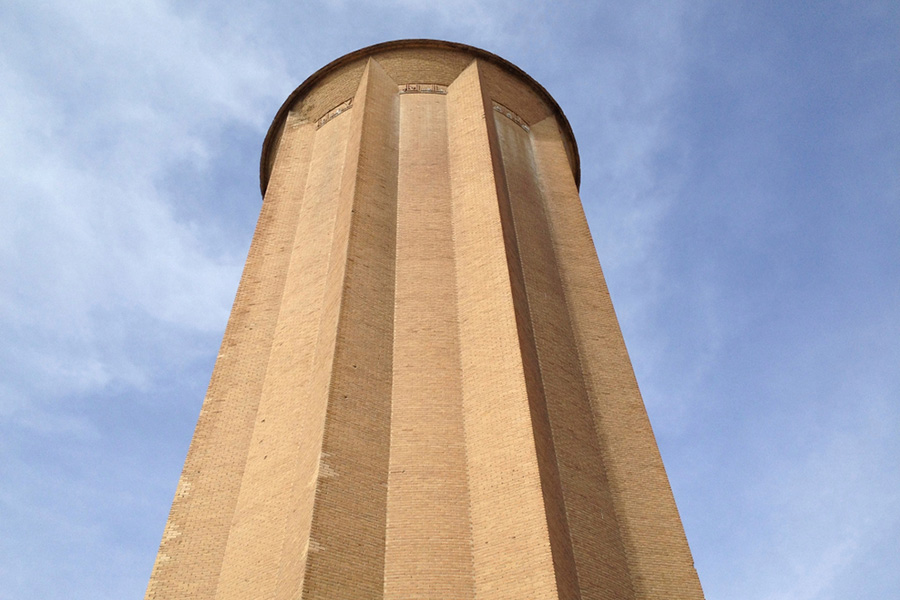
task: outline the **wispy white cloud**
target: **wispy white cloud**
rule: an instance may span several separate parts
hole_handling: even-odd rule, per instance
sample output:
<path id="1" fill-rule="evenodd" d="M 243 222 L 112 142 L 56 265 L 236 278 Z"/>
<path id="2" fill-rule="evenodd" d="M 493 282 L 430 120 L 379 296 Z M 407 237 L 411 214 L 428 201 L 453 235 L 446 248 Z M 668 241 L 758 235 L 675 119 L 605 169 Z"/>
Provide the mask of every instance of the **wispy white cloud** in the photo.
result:
<path id="1" fill-rule="evenodd" d="M 841 597 L 835 590 L 843 581 L 857 577 L 854 570 L 886 532 L 896 531 L 900 522 L 900 496 L 897 491 L 896 445 L 888 442 L 898 422 L 896 409 L 875 399 L 862 403 L 863 417 L 850 413 L 843 416 L 849 422 L 805 443 L 786 456 L 759 456 L 761 472 L 742 506 L 750 514 L 755 510 L 754 521 L 766 534 L 750 540 L 744 555 L 749 563 L 741 566 L 737 582 L 711 581 L 721 591 L 730 587 L 732 593 L 753 588 L 758 596 L 775 600 L 809 600 Z"/>
<path id="2" fill-rule="evenodd" d="M 221 159 L 223 130 L 249 130 L 261 137 L 287 78 L 283 64 L 238 27 L 220 28 L 164 2 L 145 1 L 117 4 L 89 2 L 5 4 L 0 10 L 0 288 L 0 477 L 4 482 L 0 496 L 0 597 L 123 597 L 136 594 L 146 583 L 158 532 L 144 526 L 155 510 L 164 519 L 165 499 L 149 507 L 147 497 L 171 495 L 146 465 L 184 451 L 177 443 L 163 448 L 140 441 L 142 428 L 151 421 L 160 436 L 182 427 L 158 416 L 168 410 L 186 414 L 183 427 L 190 428 L 191 409 L 202 397 L 202 383 L 185 404 L 184 369 L 197 363 L 197 339 L 212 354 L 227 315 L 248 239 L 228 240 L 229 223 L 205 191 L 192 198 L 172 182 L 187 173 L 202 183 Z"/>
<path id="3" fill-rule="evenodd" d="M 128 357 L 134 342 L 114 334 L 123 314 L 140 314 L 163 325 L 215 333 L 224 322 L 243 257 L 232 247 L 206 247 L 200 234 L 217 220 L 201 224 L 184 219 L 162 185 L 174 169 L 207 170 L 224 126 L 240 126 L 264 131 L 277 82 L 286 79 L 281 63 L 240 36 L 225 34 L 163 2 L 148 0 L 121 5 L 98 2 L 60 3 L 35 10 L 15 7 L 3 30 L 14 43 L 0 67 L 0 86 L 5 90 L 0 105 L 0 177 L 5 183 L 6 200 L 0 206 L 0 270 L 4 283 L 0 297 L 0 322 L 18 346 L 12 359 L 57 384 L 58 393 L 104 386 L 130 372 L 131 384 L 147 378 Z M 110 348 L 110 338 L 120 340 L 118 348 Z"/>

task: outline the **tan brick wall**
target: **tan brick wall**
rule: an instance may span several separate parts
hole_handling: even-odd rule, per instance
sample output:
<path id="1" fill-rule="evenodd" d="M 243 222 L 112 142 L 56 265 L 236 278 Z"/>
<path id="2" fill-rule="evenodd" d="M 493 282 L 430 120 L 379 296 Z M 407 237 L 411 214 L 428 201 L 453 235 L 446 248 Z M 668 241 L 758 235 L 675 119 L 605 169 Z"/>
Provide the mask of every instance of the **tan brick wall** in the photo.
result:
<path id="1" fill-rule="evenodd" d="M 450 171 L 453 200 L 453 221 L 465 424 L 473 538 L 476 597 L 513 599 L 526 597 L 551 598 L 557 593 L 524 370 L 520 348 L 494 166 L 497 156 L 492 150 L 487 123 L 493 113 L 485 102 L 478 62 L 472 64 L 450 87 L 448 98 L 448 126 L 450 137 Z"/>
<path id="2" fill-rule="evenodd" d="M 172 507 L 146 594 L 146 598 L 213 598 L 238 496 L 282 298 L 290 255 L 285 249 L 293 244 L 300 207 L 298 188 L 304 181 L 304 165 L 308 160 L 312 130 L 307 126 L 289 119 L 286 132 L 281 141 L 282 149 L 260 217 L 220 351 Z"/>
<path id="3" fill-rule="evenodd" d="M 495 120 L 500 140 L 516 240 L 520 254 L 524 285 L 523 302 L 528 307 L 541 390 L 540 399 L 544 404 L 549 430 L 546 435 L 553 441 L 560 491 L 553 498 L 565 512 L 572 557 L 577 568 L 577 582 L 582 598 L 633 598 L 632 590 L 614 508 L 596 435 L 596 431 L 552 241 L 545 214 L 538 170 L 535 165 L 530 134 L 507 117 L 495 112 Z"/>
<path id="4" fill-rule="evenodd" d="M 401 96 L 398 192 L 393 384 L 391 414 L 391 449 L 388 495 L 385 570 L 385 596 L 392 598 L 472 598 L 474 588 L 459 343 L 457 324 L 456 279 L 452 233 L 446 96 L 430 94 L 408 94 Z"/>
<path id="5" fill-rule="evenodd" d="M 574 181 L 568 168 L 560 133 L 555 120 L 549 119 L 532 127 L 537 169 L 541 174 L 545 210 L 583 372 L 593 412 L 605 468 L 628 561 L 628 567 L 636 598 L 703 598 L 700 586 L 680 520 L 600 267 Z"/>
<path id="6" fill-rule="evenodd" d="M 221 600 L 322 598 L 637 599 L 702 598 L 702 592 L 578 199 L 574 142 L 552 98 L 518 69 L 482 51 L 439 42 L 403 42 L 343 58 L 302 86 L 276 122 L 264 153 L 265 200 L 251 250 L 146 596 L 155 599 Z M 406 84 L 440 84 L 425 93 Z"/>
<path id="7" fill-rule="evenodd" d="M 222 570 L 217 598 L 247 598 L 255 594 L 271 598 L 280 579 L 292 580 L 291 572 L 303 566 L 297 562 L 302 546 L 297 545 L 296 517 L 299 506 L 312 504 L 308 483 L 314 476 L 317 462 L 309 458 L 318 454 L 320 445 L 309 442 L 321 436 L 321 417 L 324 396 L 309 389 L 311 368 L 320 326 L 319 311 L 311 309 L 322 304 L 340 182 L 347 139 L 347 121 L 343 119 L 316 136 L 304 189 L 297 194 L 302 203 L 293 245 L 284 248 L 291 256 L 276 329 L 240 494 Z M 308 519 L 302 535 L 308 536 Z M 299 402 L 316 397 L 318 401 Z"/>

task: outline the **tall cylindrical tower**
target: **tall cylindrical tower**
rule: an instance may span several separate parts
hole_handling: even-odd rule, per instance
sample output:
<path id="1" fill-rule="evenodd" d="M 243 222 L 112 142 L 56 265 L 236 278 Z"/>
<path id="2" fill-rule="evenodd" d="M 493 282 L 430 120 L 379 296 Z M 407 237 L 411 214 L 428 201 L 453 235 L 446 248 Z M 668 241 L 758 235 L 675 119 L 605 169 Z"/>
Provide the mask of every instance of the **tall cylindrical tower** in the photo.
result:
<path id="1" fill-rule="evenodd" d="M 527 599 L 694 599 L 703 597 L 677 511 L 601 272 L 578 195 L 579 159 L 570 127 L 558 106 L 543 88 L 518 68 L 486 51 L 448 42 L 409 40 L 376 45 L 344 56 L 311 76 L 283 104 L 265 140 L 261 162 L 262 212 L 147 591 L 147 599 L 219 600 L 344 598 Z"/>

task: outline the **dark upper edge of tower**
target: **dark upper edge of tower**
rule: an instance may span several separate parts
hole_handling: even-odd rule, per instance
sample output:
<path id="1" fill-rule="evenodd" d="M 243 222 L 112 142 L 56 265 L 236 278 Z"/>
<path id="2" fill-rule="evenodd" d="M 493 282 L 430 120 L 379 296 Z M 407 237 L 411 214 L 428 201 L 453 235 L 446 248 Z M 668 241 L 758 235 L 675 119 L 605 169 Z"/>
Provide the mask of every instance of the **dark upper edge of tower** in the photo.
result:
<path id="1" fill-rule="evenodd" d="M 312 74 L 291 93 L 279 109 L 269 128 L 263 143 L 260 164 L 260 182 L 261 192 L 264 197 L 269 179 L 270 157 L 279 136 L 278 132 L 292 106 L 328 75 L 337 69 L 360 59 L 390 50 L 423 48 L 432 49 L 443 49 L 466 52 L 477 58 L 489 62 L 510 73 L 529 85 L 556 114 L 560 126 L 572 150 L 572 169 L 576 184 L 580 186 L 580 159 L 575 138 L 567 118 L 557 103 L 545 88 L 529 75 L 512 63 L 486 50 L 460 43 L 428 39 L 406 39 L 385 42 L 365 47 L 345 55 L 329 63 Z"/>

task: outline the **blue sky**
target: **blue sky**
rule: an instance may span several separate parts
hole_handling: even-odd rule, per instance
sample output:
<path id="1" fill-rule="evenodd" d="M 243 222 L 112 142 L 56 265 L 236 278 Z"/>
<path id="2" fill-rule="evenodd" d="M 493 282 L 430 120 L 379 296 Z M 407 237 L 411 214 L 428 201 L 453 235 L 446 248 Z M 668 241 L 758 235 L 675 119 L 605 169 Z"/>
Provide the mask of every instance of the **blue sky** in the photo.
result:
<path id="1" fill-rule="evenodd" d="M 354 49 L 393 38 L 432 37 L 477 45 L 509 59 L 541 82 L 565 110 L 579 142 L 583 170 L 582 199 L 708 599 L 811 600 L 900 597 L 900 104 L 900 6 L 893 2 L 590 2 L 430 0 L 272 2 L 56 1 L 9 0 L 0 11 L 0 600 L 142 597 L 259 211 L 258 157 L 265 130 L 284 98 L 315 69 Z"/>

